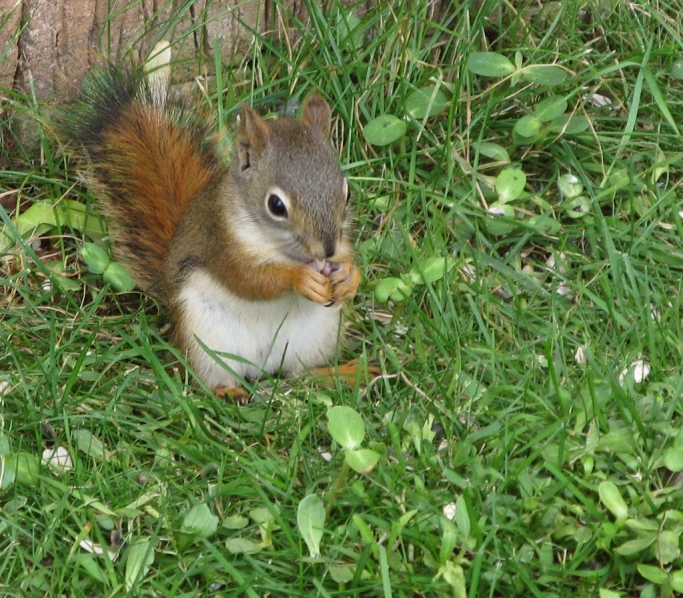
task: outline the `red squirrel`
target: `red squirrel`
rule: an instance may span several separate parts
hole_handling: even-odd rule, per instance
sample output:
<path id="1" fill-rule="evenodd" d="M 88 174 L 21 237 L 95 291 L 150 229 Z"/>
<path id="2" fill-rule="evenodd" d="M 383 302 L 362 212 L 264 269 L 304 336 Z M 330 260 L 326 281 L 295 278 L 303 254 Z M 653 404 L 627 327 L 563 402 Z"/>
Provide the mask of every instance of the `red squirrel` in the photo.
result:
<path id="1" fill-rule="evenodd" d="M 335 353 L 340 327 L 340 306 L 355 296 L 361 279 L 350 240 L 349 188 L 330 143 L 331 109 L 317 93 L 304 100 L 301 117 L 264 120 L 244 103 L 231 162 L 224 157 L 211 117 L 170 90 L 168 66 L 147 75 L 143 70 L 127 72 L 111 67 L 92 72 L 84 84 L 81 99 L 69 113 L 68 128 L 75 150 L 90 163 L 87 178 L 108 222 L 116 258 L 131 271 L 139 288 L 161 299 L 169 309 L 174 344 L 186 353 L 189 363 L 209 387 L 240 396 L 238 378 L 254 378 L 265 372 L 293 374 L 328 363 Z M 221 356 L 211 356 L 202 345 Z"/>

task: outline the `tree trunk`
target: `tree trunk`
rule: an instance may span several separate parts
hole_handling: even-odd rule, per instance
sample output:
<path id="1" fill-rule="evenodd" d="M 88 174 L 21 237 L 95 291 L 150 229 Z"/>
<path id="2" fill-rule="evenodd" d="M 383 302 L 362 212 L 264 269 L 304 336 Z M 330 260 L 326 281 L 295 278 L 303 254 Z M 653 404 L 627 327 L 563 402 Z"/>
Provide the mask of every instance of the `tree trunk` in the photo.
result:
<path id="1" fill-rule="evenodd" d="M 91 66 L 105 57 L 120 61 L 128 52 L 138 62 L 145 59 L 157 41 L 165 38 L 173 43 L 174 80 L 184 80 L 200 72 L 210 72 L 214 58 L 214 45 L 219 44 L 222 62 L 226 64 L 243 57 L 253 38 L 253 30 L 263 34 L 275 20 L 272 0 L 123 0 L 0 0 L 0 88 L 34 94 L 40 100 L 68 100 L 76 95 L 81 79 Z M 302 11 L 300 0 L 287 0 L 286 5 L 296 14 Z"/>

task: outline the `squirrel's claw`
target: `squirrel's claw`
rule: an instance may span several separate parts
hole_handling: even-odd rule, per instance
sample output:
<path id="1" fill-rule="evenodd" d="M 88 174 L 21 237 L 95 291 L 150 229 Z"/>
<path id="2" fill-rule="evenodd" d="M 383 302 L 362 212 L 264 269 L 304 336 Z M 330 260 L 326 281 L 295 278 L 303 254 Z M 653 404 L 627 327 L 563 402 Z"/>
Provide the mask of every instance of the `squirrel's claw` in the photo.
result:
<path id="1" fill-rule="evenodd" d="M 248 403 L 250 399 L 250 393 L 241 387 L 217 387 L 212 389 L 214 394 L 219 397 L 231 400 L 240 405 L 244 405 Z"/>
<path id="2" fill-rule="evenodd" d="M 351 262 L 344 262 L 339 264 L 339 268 L 333 271 L 330 277 L 330 281 L 333 291 L 333 304 L 340 305 L 351 299 L 356 295 L 361 279 L 360 271 L 356 265 Z"/>

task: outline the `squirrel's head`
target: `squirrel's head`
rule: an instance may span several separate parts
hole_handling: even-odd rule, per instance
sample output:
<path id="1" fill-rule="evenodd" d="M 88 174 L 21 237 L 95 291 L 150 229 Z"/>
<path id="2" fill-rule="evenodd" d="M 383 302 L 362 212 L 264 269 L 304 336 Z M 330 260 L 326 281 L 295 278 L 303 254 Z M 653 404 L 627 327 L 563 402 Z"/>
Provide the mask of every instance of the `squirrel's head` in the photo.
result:
<path id="1" fill-rule="evenodd" d="M 243 227 L 237 232 L 245 237 L 252 237 L 264 253 L 299 262 L 318 260 L 335 261 L 349 253 L 348 227 L 349 219 L 348 210 L 349 188 L 330 143 L 331 113 L 329 105 L 318 95 L 311 95 L 304 102 L 301 118 L 285 118 L 269 121 L 263 121 L 254 110 L 243 104 L 241 122 L 238 130 L 236 152 L 232 166 L 232 175 L 244 218 Z"/>

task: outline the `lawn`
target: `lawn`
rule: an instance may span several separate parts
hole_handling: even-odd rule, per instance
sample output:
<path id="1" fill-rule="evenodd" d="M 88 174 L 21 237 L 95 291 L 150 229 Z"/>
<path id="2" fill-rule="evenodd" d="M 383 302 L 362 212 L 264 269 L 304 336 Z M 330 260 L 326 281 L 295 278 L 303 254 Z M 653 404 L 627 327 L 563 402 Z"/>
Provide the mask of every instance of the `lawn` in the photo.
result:
<path id="1" fill-rule="evenodd" d="M 352 188 L 358 257 L 365 278 L 349 312 L 348 340 L 337 357 L 379 367 L 354 389 L 340 382 L 327 389 L 306 378 L 260 380 L 245 407 L 217 397 L 201 386 L 168 341 L 164 307 L 138 293 L 118 293 L 98 275 L 88 271 L 79 251 L 102 236 L 95 200 L 77 176 L 76 166 L 54 136 L 49 107 L 12 95 L 10 115 L 2 113 L 0 242 L 0 551 L 0 596 L 241 596 L 668 597 L 683 593 L 683 200 L 683 30 L 678 2 L 596 0 L 532 3 L 464 0 L 432 15 L 429 1 L 403 1 L 355 11 L 309 2 L 310 22 L 290 37 L 256 39 L 245 61 L 210 81 L 203 97 L 233 131 L 243 99 L 270 115 L 285 101 L 318 88 L 334 107 L 333 137 Z M 37 124 L 35 141 L 22 136 L 16 122 Z"/>

